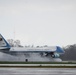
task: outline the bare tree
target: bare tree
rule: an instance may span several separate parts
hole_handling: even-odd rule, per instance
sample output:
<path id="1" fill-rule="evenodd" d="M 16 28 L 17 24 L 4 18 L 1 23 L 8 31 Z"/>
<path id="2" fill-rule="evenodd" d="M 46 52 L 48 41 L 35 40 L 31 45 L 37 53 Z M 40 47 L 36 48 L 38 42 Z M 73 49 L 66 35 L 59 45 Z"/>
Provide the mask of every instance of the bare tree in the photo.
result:
<path id="1" fill-rule="evenodd" d="M 20 42 L 20 40 L 17 40 L 9 39 L 7 40 L 11 47 L 23 47 Z"/>
<path id="2" fill-rule="evenodd" d="M 15 40 L 14 43 L 16 47 L 19 47 L 20 43 L 20 40 Z"/>
<path id="3" fill-rule="evenodd" d="M 13 39 L 9 39 L 7 40 L 10 45 L 10 46 L 14 47 L 14 40 Z"/>

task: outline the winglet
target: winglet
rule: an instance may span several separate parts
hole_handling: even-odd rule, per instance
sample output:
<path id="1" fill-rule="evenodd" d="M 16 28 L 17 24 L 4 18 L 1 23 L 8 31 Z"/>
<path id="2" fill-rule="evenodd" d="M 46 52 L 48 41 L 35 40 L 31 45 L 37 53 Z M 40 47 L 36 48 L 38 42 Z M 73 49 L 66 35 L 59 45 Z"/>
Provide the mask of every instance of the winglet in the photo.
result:
<path id="1" fill-rule="evenodd" d="M 1 34 L 0 35 L 0 50 L 10 49 L 10 47 L 11 47 Z"/>
<path id="2" fill-rule="evenodd" d="M 62 47 L 57 46 L 57 50 L 56 51 L 57 53 L 61 53 L 62 54 L 66 52 L 61 48 Z"/>

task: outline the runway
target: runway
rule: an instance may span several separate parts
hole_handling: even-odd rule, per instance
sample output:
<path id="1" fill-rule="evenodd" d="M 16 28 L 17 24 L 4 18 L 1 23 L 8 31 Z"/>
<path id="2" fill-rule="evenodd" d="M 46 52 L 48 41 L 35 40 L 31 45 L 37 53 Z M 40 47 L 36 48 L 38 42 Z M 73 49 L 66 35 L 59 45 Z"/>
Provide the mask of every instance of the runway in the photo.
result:
<path id="1" fill-rule="evenodd" d="M 76 68 L 0 68 L 0 75 L 76 75 Z"/>

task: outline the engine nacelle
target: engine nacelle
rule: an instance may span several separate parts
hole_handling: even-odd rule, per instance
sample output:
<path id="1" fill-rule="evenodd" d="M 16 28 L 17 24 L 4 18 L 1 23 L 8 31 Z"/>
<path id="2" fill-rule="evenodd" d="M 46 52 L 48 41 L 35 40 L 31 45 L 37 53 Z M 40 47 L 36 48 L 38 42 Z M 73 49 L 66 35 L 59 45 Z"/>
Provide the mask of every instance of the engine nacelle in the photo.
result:
<path id="1" fill-rule="evenodd" d="M 48 56 L 48 53 L 46 52 L 44 53 L 40 53 L 41 56 Z"/>
<path id="2" fill-rule="evenodd" d="M 60 55 L 57 53 L 55 53 L 50 56 L 53 58 L 59 58 Z"/>

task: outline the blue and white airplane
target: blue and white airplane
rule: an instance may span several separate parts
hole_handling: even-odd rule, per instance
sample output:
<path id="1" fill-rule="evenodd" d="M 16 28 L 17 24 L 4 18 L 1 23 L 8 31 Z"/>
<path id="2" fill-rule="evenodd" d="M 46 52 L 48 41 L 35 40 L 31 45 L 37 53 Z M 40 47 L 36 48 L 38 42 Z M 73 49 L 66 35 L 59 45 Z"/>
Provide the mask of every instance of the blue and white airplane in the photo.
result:
<path id="1" fill-rule="evenodd" d="M 35 47 L 11 47 L 1 34 L 0 35 L 0 51 L 6 53 L 15 55 L 13 54 L 16 53 L 23 53 L 21 54 L 28 53 L 41 53 L 46 55 L 44 56 L 48 56 L 49 55 L 53 58 L 59 58 L 60 54 L 63 54 L 64 52 L 64 50 L 58 46 L 54 46 L 46 47 L 37 47 L 39 48 Z"/>

